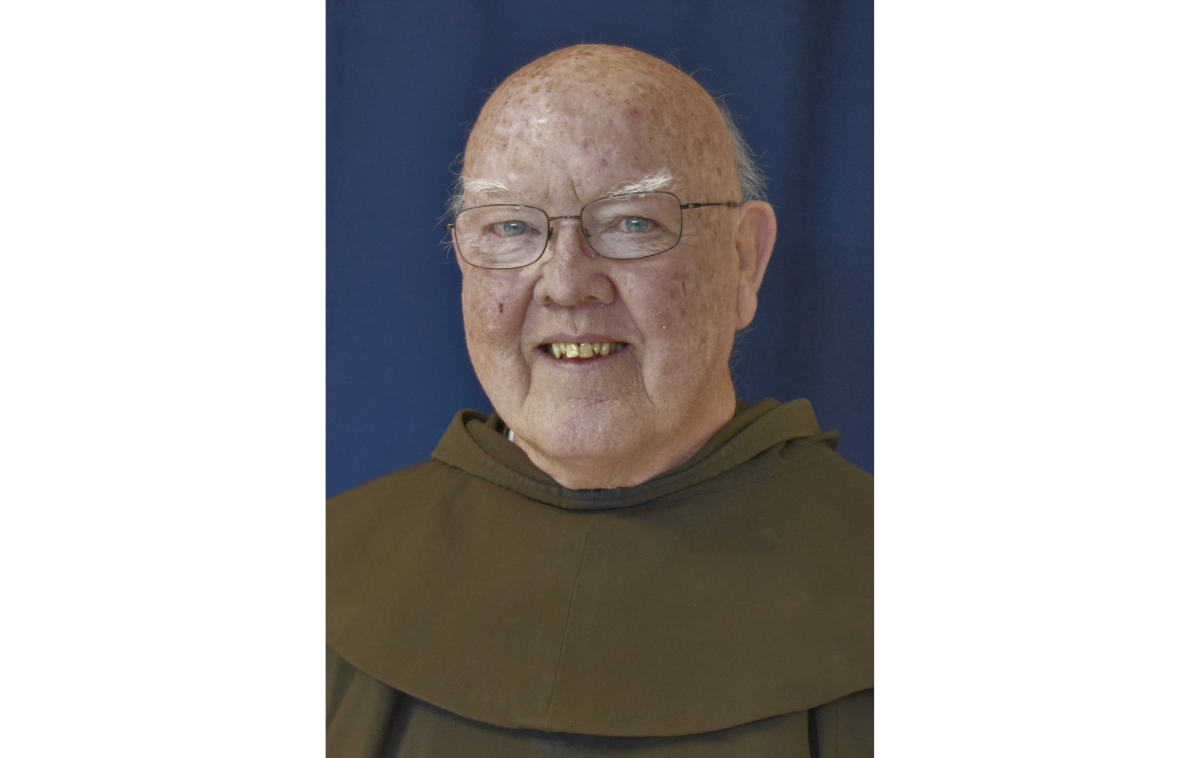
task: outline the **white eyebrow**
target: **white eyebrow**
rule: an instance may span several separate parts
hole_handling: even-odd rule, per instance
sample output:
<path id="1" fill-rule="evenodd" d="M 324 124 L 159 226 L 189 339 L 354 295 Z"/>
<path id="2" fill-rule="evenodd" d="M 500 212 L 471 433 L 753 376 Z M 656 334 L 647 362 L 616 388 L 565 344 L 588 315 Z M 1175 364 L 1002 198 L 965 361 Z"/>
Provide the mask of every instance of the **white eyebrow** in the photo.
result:
<path id="1" fill-rule="evenodd" d="M 612 187 L 607 194 L 611 195 L 630 194 L 657 191 L 676 188 L 678 183 L 674 176 L 667 169 L 661 169 L 657 173 L 648 175 L 637 181 L 623 184 Z M 464 191 L 485 197 L 502 193 L 517 194 L 515 190 L 502 182 L 487 180 L 463 178 L 463 185 Z"/>
<path id="2" fill-rule="evenodd" d="M 463 186 L 465 191 L 484 196 L 502 193 L 513 193 L 516 191 L 501 182 L 485 180 L 469 179 L 464 179 Z"/>
<path id="3" fill-rule="evenodd" d="M 646 176 L 638 181 L 617 186 L 610 189 L 608 194 L 615 195 L 657 191 L 675 187 L 677 182 L 674 176 L 666 169 L 662 169 L 655 174 Z"/>

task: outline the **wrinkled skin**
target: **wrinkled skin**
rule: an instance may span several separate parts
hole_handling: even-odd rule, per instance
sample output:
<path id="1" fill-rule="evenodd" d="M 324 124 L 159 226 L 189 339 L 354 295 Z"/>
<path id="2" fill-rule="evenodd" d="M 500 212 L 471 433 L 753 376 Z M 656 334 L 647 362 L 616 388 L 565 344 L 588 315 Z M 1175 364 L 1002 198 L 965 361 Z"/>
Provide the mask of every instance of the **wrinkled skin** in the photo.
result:
<path id="1" fill-rule="evenodd" d="M 574 489 L 634 486 L 685 461 L 734 415 L 735 397 L 728 365 L 735 330 L 749 325 L 757 305 L 756 294 L 774 242 L 775 220 L 769 204 L 751 201 L 738 208 L 715 207 L 684 211 L 684 234 L 677 248 L 647 259 L 620 261 L 601 258 L 584 242 L 577 219 L 555 221 L 549 247 L 539 261 L 525 268 L 500 271 L 475 268 L 458 258 L 463 277 L 462 300 L 469 356 L 486 393 L 530 460 L 564 486 Z M 677 180 L 671 189 L 686 203 L 741 200 L 729 134 L 713 101 L 693 80 L 663 61 L 628 49 L 581 45 L 547 55 L 515 73 L 498 88 L 480 114 L 464 155 L 465 206 L 512 202 L 541 207 L 552 216 L 578 214 L 583 204 L 665 169 Z M 555 360 L 538 349 L 550 341 L 621 341 L 630 347 L 607 358 L 581 363 Z M 510 189 L 476 190 L 481 183 L 499 183 Z"/>

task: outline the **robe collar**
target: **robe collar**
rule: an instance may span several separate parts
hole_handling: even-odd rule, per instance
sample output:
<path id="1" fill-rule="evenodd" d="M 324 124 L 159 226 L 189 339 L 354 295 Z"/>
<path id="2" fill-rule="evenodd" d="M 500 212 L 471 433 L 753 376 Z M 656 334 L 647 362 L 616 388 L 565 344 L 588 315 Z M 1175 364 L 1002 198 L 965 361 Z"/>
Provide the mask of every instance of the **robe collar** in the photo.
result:
<path id="1" fill-rule="evenodd" d="M 564 487 L 534 465 L 518 446 L 507 440 L 503 421 L 494 413 L 489 417 L 472 410 L 460 411 L 433 452 L 433 458 L 539 502 L 568 510 L 602 510 L 632 507 L 655 500 L 725 473 L 774 445 L 798 438 L 808 438 L 832 448 L 836 446 L 837 431 L 822 435 L 809 400 L 799 400 L 783 405 L 771 398 L 750 406 L 739 403 L 739 412 L 711 439 L 684 463 L 637 486 L 603 490 L 572 490 Z"/>

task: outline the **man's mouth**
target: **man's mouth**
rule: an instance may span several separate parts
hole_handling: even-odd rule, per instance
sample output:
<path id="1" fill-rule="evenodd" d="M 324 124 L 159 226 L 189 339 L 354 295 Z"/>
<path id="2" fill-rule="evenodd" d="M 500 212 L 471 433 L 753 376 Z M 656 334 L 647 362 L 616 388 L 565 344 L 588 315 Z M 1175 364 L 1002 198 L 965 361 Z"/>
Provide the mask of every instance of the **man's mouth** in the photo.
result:
<path id="1" fill-rule="evenodd" d="M 565 342 L 555 342 L 540 346 L 541 350 L 555 358 L 562 359 L 586 359 L 598 356 L 604 357 L 619 352 L 628 346 L 628 343 L 618 342 L 585 342 L 581 343 Z"/>

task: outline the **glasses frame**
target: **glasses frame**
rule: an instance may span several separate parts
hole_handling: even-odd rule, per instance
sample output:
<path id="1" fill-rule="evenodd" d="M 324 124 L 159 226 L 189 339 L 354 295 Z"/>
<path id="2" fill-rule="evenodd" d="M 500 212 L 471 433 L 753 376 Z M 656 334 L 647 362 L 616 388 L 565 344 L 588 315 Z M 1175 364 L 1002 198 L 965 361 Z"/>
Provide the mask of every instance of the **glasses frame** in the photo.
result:
<path id="1" fill-rule="evenodd" d="M 578 215 L 551 216 L 543 209 L 533 206 L 518 204 L 490 204 L 466 208 L 455 214 L 454 221 L 444 225 L 444 229 L 452 232 L 456 249 L 462 252 L 457 237 L 457 222 L 462 213 L 483 208 L 495 207 L 522 208 L 538 211 L 546 218 L 547 235 L 542 249 L 535 258 L 528 263 L 519 266 L 499 267 L 483 266 L 473 263 L 464 256 L 463 260 L 473 267 L 489 270 L 513 270 L 533 265 L 543 257 L 554 234 L 554 227 L 549 223 L 557 220 L 582 219 L 583 214 L 589 206 L 599 202 L 615 199 L 655 194 L 671 196 L 680 206 L 680 226 L 679 237 L 672 246 L 656 253 L 635 258 L 616 258 L 604 255 L 591 244 L 589 232 L 581 227 L 582 234 L 589 247 L 598 255 L 609 260 L 641 260 L 663 254 L 677 247 L 682 239 L 683 231 L 683 210 L 687 210 L 717 206 L 733 208 L 739 207 L 742 203 L 738 201 L 731 201 L 712 203 L 683 203 L 674 193 L 661 191 L 626 193 L 601 197 L 589 202 L 582 207 Z"/>

